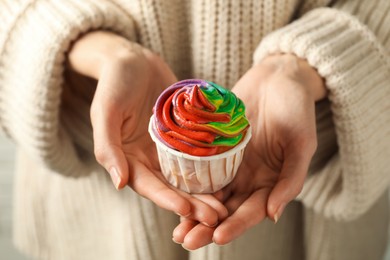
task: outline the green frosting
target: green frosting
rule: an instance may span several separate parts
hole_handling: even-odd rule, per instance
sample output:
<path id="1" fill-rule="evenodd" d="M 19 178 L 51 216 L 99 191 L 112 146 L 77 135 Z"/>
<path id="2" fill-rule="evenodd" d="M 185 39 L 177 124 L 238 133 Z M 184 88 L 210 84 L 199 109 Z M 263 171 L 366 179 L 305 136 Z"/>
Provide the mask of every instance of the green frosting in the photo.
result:
<path id="1" fill-rule="evenodd" d="M 231 119 L 228 123 L 216 122 L 212 122 L 205 124 L 212 128 L 217 130 L 227 136 L 220 136 L 214 140 L 213 144 L 217 145 L 230 146 L 234 146 L 238 144 L 243 137 L 243 131 L 248 127 L 249 123 L 245 115 L 245 106 L 241 100 L 232 92 L 212 82 L 207 82 L 211 85 L 202 85 L 200 89 L 209 102 L 215 107 L 215 113 L 221 113 L 228 114 Z"/>

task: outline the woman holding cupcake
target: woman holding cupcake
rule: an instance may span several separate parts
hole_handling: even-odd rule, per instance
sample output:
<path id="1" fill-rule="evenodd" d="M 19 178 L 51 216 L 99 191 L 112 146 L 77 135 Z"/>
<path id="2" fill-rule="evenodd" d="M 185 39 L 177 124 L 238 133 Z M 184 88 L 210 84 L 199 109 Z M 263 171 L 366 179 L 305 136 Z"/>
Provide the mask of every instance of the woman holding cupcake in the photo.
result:
<path id="1" fill-rule="evenodd" d="M 388 189 L 390 181 L 387 164 L 390 153 L 390 26 L 390 3 L 386 0 L 364 1 L 342 1 L 198 0 L 187 1 L 161 0 L 54 1 L 46 0 L 18 1 L 6 0 L 0 3 L 0 127 L 19 147 L 16 181 L 14 240 L 17 248 L 36 259 L 233 259 L 383 259 L 386 250 L 389 219 Z"/>

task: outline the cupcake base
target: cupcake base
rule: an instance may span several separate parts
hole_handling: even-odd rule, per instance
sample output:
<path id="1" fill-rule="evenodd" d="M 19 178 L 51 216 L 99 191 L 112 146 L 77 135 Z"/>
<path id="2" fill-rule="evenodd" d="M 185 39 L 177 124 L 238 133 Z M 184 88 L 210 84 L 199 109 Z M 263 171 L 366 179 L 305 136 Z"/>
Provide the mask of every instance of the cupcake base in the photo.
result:
<path id="1" fill-rule="evenodd" d="M 154 119 L 152 115 L 149 125 L 149 132 L 153 141 L 156 143 L 158 155 L 162 173 L 169 183 L 175 187 L 180 189 L 188 193 L 213 193 L 223 188 L 233 180 L 242 161 L 245 148 L 251 137 L 251 128 L 247 129 L 244 139 L 235 147 L 221 154 L 210 156 L 201 157 L 185 154 L 168 147 L 159 140 L 155 135 L 153 129 Z"/>

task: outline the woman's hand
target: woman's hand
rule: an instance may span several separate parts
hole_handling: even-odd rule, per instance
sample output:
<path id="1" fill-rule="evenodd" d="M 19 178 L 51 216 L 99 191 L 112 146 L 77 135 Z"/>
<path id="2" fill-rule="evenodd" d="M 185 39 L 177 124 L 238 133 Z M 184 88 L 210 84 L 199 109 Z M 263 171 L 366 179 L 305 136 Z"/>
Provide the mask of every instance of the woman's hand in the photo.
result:
<path id="1" fill-rule="evenodd" d="M 117 35 L 107 32 L 98 31 L 87 34 L 75 43 L 69 55 L 69 61 L 72 69 L 84 75 L 92 77 L 98 80 L 96 92 L 91 107 L 91 117 L 93 128 L 94 150 L 97 161 L 108 171 L 116 188 L 120 189 L 128 185 L 141 195 L 151 200 L 159 206 L 180 215 L 193 219 L 211 226 L 216 224 L 221 215 L 226 215 L 227 211 L 218 201 L 214 200 L 213 208 L 195 197 L 172 188 L 161 175 L 155 146 L 150 137 L 147 130 L 154 103 L 163 89 L 176 81 L 176 77 L 166 63 L 159 57 L 150 51 Z"/>
<path id="2" fill-rule="evenodd" d="M 311 159 L 316 149 L 315 101 L 325 97 L 326 93 L 323 81 L 316 71 L 304 61 L 292 55 L 275 55 L 267 58 L 253 67 L 238 81 L 233 90 L 245 103 L 247 115 L 252 127 L 252 138 L 246 149 L 243 161 L 234 181 L 214 196 L 222 201 L 229 212 L 229 216 L 215 228 L 207 227 L 192 220 L 182 218 L 182 222 L 174 231 L 173 235 L 174 239 L 188 249 L 195 249 L 212 242 L 223 245 L 230 242 L 267 217 L 277 222 L 280 217 L 286 205 L 300 193 L 306 176 Z"/>

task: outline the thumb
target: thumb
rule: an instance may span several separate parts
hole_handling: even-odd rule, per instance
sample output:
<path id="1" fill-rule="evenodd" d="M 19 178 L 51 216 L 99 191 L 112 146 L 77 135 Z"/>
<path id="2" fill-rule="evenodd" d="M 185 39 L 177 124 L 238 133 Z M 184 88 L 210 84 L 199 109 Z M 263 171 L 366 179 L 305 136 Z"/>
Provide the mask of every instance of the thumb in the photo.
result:
<path id="1" fill-rule="evenodd" d="M 297 197 L 301 191 L 307 174 L 308 169 L 313 153 L 311 150 L 304 149 L 303 150 L 301 146 L 301 151 L 299 152 L 295 149 L 291 151 L 286 150 L 285 156 L 285 160 L 282 166 L 281 172 L 279 176 L 278 180 L 275 186 L 272 190 L 269 196 L 267 204 L 267 213 L 269 218 L 273 219 L 275 223 L 279 220 L 283 212 L 286 205 L 291 201 Z"/>
<path id="2" fill-rule="evenodd" d="M 114 185 L 118 190 L 124 187 L 128 181 L 128 163 L 122 148 L 121 134 L 122 118 L 113 107 L 106 107 L 100 103 L 97 105 L 94 99 L 91 110 L 91 119 L 93 128 L 94 152 L 96 159 L 107 171 L 109 173 Z"/>

